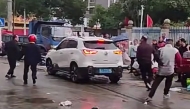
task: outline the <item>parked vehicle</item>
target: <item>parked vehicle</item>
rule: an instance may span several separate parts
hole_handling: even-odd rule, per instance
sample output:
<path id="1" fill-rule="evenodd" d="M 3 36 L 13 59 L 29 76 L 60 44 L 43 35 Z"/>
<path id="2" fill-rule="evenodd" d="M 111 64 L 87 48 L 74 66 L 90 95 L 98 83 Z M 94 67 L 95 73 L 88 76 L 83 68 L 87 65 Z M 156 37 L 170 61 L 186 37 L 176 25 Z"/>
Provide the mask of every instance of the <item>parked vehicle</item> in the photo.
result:
<path id="1" fill-rule="evenodd" d="M 48 51 L 49 50 L 54 46 L 58 45 L 61 41 L 62 39 L 66 37 L 71 36 L 72 32 L 72 29 L 68 27 L 64 27 L 65 22 L 43 21 L 33 20 L 29 22 L 29 34 L 35 34 L 37 37 L 36 45 L 37 44 L 42 47 L 44 51 Z"/>
<path id="2" fill-rule="evenodd" d="M 182 66 L 181 66 L 178 68 L 182 74 L 181 79 L 181 83 L 182 87 L 185 87 L 186 89 L 187 85 L 187 81 L 189 77 L 190 79 L 190 51 L 188 51 L 183 54 Z"/>
<path id="3" fill-rule="evenodd" d="M 73 36 L 75 37 L 68 37 L 62 40 L 60 44 L 53 49 L 48 52 L 46 56 L 46 63 L 47 71 L 50 75 L 54 75 L 57 71 L 61 70 L 63 71 L 65 76 L 69 78 L 74 82 L 80 82 L 84 80 L 89 80 L 90 77 L 97 75 L 103 75 L 108 76 L 111 82 L 113 83 L 117 83 L 120 79 L 122 77 L 123 67 L 122 52 L 113 44 L 112 40 L 105 39 L 100 37 L 79 37 Z"/>

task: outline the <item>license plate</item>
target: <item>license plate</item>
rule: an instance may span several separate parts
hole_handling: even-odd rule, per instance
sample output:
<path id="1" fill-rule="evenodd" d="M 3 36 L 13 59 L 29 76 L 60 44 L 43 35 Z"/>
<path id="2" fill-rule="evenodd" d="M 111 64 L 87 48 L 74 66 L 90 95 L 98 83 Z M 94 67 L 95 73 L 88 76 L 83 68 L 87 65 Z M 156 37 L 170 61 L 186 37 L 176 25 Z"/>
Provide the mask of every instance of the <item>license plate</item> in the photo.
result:
<path id="1" fill-rule="evenodd" d="M 112 70 L 110 69 L 99 69 L 99 73 L 112 73 Z"/>

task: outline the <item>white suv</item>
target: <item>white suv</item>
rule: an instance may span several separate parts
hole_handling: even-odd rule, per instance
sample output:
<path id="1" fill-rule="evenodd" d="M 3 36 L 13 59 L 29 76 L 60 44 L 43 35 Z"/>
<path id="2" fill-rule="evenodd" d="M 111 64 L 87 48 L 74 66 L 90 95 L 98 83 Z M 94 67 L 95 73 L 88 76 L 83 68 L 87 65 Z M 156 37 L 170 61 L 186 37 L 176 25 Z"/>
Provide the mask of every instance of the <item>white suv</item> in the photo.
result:
<path id="1" fill-rule="evenodd" d="M 108 76 L 111 82 L 113 83 L 117 83 L 120 79 L 122 77 L 123 67 L 124 67 L 122 57 L 122 52 L 113 44 L 112 40 L 105 39 L 100 37 L 67 37 L 60 42 L 58 46 L 48 52 L 46 56 L 46 62 L 47 72 L 51 75 L 55 74 L 58 70 L 62 70 L 66 76 L 70 78 L 74 82 L 81 82 L 81 80 L 89 80 L 89 78 L 95 75 L 103 75 Z"/>

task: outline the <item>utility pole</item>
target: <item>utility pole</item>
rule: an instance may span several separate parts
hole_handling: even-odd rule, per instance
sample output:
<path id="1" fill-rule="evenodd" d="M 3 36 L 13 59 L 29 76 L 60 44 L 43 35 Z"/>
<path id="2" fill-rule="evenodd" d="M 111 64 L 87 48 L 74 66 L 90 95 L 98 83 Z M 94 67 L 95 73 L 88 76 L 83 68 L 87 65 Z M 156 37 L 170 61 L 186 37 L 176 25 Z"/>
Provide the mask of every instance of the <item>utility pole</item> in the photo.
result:
<path id="1" fill-rule="evenodd" d="M 7 16 L 7 20 L 8 30 L 11 31 L 12 31 L 12 27 L 13 27 L 12 23 L 13 19 L 13 13 L 12 9 L 13 11 L 12 6 L 13 1 L 11 0 L 7 0 L 7 13 L 8 11 Z"/>
<path id="2" fill-rule="evenodd" d="M 24 35 L 26 35 L 26 12 L 24 8 Z"/>
<path id="3" fill-rule="evenodd" d="M 144 9 L 144 5 L 141 5 L 141 19 L 140 26 L 141 30 L 140 37 L 142 37 L 142 33 L 143 25 L 143 19 Z"/>

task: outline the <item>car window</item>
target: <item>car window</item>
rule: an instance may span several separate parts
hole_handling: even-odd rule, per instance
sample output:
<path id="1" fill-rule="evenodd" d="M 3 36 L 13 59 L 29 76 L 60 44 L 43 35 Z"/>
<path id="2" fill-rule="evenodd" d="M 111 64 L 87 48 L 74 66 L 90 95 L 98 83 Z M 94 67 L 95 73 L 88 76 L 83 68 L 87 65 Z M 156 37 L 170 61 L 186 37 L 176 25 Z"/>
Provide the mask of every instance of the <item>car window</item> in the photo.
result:
<path id="1" fill-rule="evenodd" d="M 67 46 L 67 48 L 77 48 L 78 43 L 76 42 L 78 41 L 73 40 L 69 40 Z"/>
<path id="2" fill-rule="evenodd" d="M 97 41 L 84 41 L 84 45 L 86 48 L 95 49 L 101 49 L 106 50 L 117 49 L 117 48 L 114 44 L 113 42 L 109 41 L 105 41 L 101 42 Z"/>
<path id="3" fill-rule="evenodd" d="M 58 45 L 57 50 L 66 48 L 68 43 L 68 40 L 64 40 L 63 43 L 62 41 L 60 45 L 59 43 L 59 47 Z"/>

